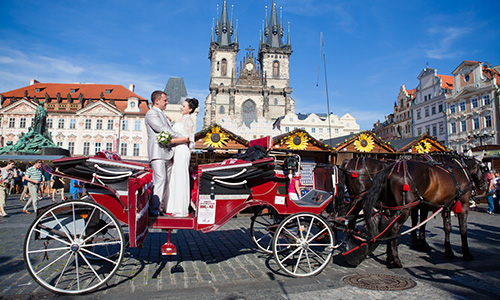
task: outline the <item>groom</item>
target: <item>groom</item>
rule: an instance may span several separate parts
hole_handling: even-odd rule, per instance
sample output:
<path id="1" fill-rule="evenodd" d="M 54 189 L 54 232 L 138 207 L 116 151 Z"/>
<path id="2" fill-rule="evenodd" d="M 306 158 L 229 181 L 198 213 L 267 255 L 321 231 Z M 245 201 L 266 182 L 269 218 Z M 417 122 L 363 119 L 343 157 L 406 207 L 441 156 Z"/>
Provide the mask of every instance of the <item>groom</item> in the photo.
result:
<path id="1" fill-rule="evenodd" d="M 168 183 L 170 178 L 172 163 L 173 151 L 172 146 L 175 146 L 176 144 L 189 143 L 189 138 L 185 137 L 180 137 L 180 134 L 172 130 L 170 122 L 163 112 L 168 104 L 167 95 L 162 91 L 157 90 L 151 94 L 152 108 L 145 114 L 145 122 L 148 138 L 147 144 L 149 161 L 151 165 L 153 173 L 153 181 L 154 185 L 152 198 L 150 204 L 150 215 L 157 216 L 162 208 L 166 207 L 168 200 Z M 171 134 L 172 138 L 170 142 L 171 146 L 166 147 L 159 144 L 157 140 L 157 136 L 162 130 Z"/>

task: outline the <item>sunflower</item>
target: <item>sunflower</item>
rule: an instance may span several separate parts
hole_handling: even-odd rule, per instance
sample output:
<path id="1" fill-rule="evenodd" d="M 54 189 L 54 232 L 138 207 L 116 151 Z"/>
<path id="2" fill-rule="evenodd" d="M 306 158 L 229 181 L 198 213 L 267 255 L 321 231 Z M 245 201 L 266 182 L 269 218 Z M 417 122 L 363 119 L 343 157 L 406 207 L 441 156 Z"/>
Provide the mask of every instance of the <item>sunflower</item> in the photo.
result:
<path id="1" fill-rule="evenodd" d="M 364 133 L 363 133 L 356 139 L 354 143 L 355 149 L 361 152 L 371 152 L 374 147 L 374 143 L 373 138 L 371 135 Z"/>
<path id="2" fill-rule="evenodd" d="M 428 153 L 430 151 L 431 145 L 428 141 L 424 140 L 423 140 L 419 142 L 415 147 L 418 153 L 422 154 L 423 153 Z"/>
<path id="3" fill-rule="evenodd" d="M 226 134 L 222 131 L 221 130 L 219 126 L 214 126 L 207 134 L 204 143 L 205 145 L 210 146 L 214 148 L 221 148 L 226 145 L 228 138 Z"/>
<path id="4" fill-rule="evenodd" d="M 309 139 L 306 134 L 307 133 L 302 132 L 298 132 L 296 133 L 291 135 L 287 137 L 286 138 L 286 145 L 287 143 L 289 149 L 296 150 L 304 150 L 307 148 Z"/>

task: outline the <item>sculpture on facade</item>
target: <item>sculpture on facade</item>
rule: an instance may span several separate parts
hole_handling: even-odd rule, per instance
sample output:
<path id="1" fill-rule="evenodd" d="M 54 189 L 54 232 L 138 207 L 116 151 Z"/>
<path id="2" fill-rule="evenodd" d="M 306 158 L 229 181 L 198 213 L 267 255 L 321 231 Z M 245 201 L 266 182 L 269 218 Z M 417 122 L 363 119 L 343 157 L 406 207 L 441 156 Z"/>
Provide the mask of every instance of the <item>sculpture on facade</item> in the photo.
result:
<path id="1" fill-rule="evenodd" d="M 18 141 L 14 144 L 9 144 L 1 148 L 0 149 L 0 154 L 5 154 L 11 152 L 20 152 L 36 154 L 40 152 L 42 148 L 49 147 L 57 147 L 55 143 L 53 142 L 50 134 L 46 127 L 46 123 L 47 113 L 44 107 L 44 102 L 41 102 L 36 109 L 35 114 L 32 125 L 29 128 L 27 133 L 21 133 Z"/>

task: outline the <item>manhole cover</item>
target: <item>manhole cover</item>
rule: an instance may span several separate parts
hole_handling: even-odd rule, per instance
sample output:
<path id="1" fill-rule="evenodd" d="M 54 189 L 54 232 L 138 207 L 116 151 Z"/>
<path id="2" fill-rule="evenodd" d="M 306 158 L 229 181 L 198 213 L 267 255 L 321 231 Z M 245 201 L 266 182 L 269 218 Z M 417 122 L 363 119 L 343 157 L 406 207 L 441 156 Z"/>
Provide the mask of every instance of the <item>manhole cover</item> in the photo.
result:
<path id="1" fill-rule="evenodd" d="M 416 286 L 416 282 L 410 279 L 403 277 L 391 275 L 381 274 L 357 274 L 355 275 L 351 275 L 345 276 L 342 280 L 347 284 L 366 289 L 386 291 L 403 290 L 412 288 Z"/>

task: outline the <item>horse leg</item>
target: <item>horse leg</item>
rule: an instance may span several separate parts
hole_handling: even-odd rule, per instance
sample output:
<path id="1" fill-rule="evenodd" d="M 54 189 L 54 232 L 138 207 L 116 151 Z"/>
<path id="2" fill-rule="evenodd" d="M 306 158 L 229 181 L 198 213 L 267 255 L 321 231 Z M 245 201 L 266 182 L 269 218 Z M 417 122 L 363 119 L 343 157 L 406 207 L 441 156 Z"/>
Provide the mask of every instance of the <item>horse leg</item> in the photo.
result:
<path id="1" fill-rule="evenodd" d="M 467 217 L 468 211 L 464 210 L 463 212 L 457 214 L 458 219 L 459 223 L 461 239 L 462 246 L 461 247 L 463 255 L 463 260 L 466 261 L 470 261 L 475 260 L 470 252 L 468 245 L 467 232 Z"/>
<path id="2" fill-rule="evenodd" d="M 419 228 L 419 234 L 418 238 L 419 242 L 419 250 L 424 252 L 428 252 L 432 250 L 431 249 L 429 245 L 426 241 L 425 230 L 426 232 L 426 223 Z M 427 218 L 427 217 L 429 210 L 426 208 L 421 208 L 420 211 L 420 223 L 424 222 Z"/>
<path id="3" fill-rule="evenodd" d="M 386 261 L 388 268 L 402 268 L 402 264 L 400 259 L 398 255 L 398 248 L 397 250 L 398 242 L 398 237 L 387 241 L 387 256 Z M 389 231 L 389 236 L 392 237 L 392 236 L 396 237 L 400 232 L 403 225 L 409 216 L 410 214 L 410 209 L 406 209 L 402 211 L 401 210 L 401 214 L 398 219 Z"/>
<path id="4" fill-rule="evenodd" d="M 443 225 L 445 236 L 444 247 L 445 249 L 444 254 L 446 258 L 451 259 L 455 258 L 455 256 L 451 248 L 450 239 L 450 235 L 452 228 L 450 215 L 450 211 L 447 210 L 443 210 L 442 215 L 443 221 Z"/>
<path id="5" fill-rule="evenodd" d="M 419 241 L 416 230 L 413 230 L 411 233 L 411 249 L 418 250 L 420 246 L 419 243 Z M 418 214 L 419 210 L 418 209 L 414 209 L 413 211 L 412 209 L 411 218 L 412 228 L 416 226 L 418 223 Z"/>

